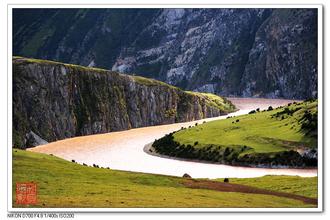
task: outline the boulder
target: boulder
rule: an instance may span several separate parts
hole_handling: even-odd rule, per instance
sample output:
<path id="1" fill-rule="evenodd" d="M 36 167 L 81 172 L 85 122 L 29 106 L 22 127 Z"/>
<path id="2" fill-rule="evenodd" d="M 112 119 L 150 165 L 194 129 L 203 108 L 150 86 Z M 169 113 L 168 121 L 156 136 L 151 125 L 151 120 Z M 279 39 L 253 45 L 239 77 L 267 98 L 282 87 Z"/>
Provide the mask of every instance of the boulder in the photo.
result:
<path id="1" fill-rule="evenodd" d="M 192 178 L 189 174 L 185 173 L 183 176 L 183 178 Z"/>
<path id="2" fill-rule="evenodd" d="M 31 147 L 35 147 L 39 145 L 43 145 L 49 143 L 43 139 L 36 134 L 32 131 L 31 131 L 25 135 L 26 144 L 25 144 L 27 148 Z"/>

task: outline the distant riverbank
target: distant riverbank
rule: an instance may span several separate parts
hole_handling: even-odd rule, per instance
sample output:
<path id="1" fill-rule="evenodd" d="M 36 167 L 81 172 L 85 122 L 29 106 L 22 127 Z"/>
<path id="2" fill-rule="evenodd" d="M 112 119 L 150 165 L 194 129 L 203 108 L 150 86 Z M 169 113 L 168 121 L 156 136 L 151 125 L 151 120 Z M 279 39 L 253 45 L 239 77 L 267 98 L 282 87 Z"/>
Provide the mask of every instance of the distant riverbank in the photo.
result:
<path id="1" fill-rule="evenodd" d="M 143 149 L 144 152 L 153 156 L 158 156 L 156 157 L 164 158 L 181 161 L 192 162 L 210 164 L 215 164 L 232 166 L 237 167 L 254 168 L 258 168 L 275 169 L 273 170 L 280 169 L 290 169 L 311 171 L 318 170 L 314 167 L 304 167 L 298 168 L 300 167 L 295 168 L 291 168 L 287 166 L 274 165 L 270 166 L 256 166 L 254 165 L 246 166 L 239 164 L 234 165 L 219 163 L 221 162 L 211 162 L 206 160 L 192 159 L 183 158 L 171 156 L 166 155 L 157 153 L 153 147 L 152 148 L 152 143 L 148 143 L 150 144 L 145 145 Z"/>

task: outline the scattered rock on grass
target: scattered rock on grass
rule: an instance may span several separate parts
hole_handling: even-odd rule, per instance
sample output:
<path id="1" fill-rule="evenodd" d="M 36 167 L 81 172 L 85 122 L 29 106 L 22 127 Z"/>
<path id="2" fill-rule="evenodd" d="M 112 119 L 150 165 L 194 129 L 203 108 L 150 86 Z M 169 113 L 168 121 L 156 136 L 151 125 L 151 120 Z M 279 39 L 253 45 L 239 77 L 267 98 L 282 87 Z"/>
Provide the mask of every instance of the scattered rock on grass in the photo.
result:
<path id="1" fill-rule="evenodd" d="M 183 178 L 192 178 L 189 174 L 185 173 L 183 176 Z"/>

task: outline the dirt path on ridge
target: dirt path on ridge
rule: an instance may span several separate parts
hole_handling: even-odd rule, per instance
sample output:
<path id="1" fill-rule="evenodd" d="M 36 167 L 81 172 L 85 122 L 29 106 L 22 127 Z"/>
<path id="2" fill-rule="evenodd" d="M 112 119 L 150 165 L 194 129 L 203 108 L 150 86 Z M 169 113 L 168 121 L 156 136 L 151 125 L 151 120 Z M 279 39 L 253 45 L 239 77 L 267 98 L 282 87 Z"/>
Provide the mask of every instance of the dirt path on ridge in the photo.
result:
<path id="1" fill-rule="evenodd" d="M 208 180 L 203 180 L 187 179 L 183 181 L 183 185 L 189 188 L 202 189 L 206 189 L 224 192 L 237 192 L 241 193 L 258 194 L 270 195 L 292 199 L 303 201 L 305 203 L 310 204 L 317 205 L 318 202 L 316 198 L 312 198 L 298 195 L 290 193 L 280 192 L 273 191 L 259 188 L 245 185 L 221 182 Z"/>

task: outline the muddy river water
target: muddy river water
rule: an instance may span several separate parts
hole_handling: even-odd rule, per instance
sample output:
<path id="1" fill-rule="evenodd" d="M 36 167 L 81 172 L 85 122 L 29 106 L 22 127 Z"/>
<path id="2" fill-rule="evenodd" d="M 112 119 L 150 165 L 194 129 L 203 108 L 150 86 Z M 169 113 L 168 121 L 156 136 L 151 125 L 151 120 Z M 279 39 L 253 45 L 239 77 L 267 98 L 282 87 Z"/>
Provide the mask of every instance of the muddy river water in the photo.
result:
<path id="1" fill-rule="evenodd" d="M 29 149 L 31 151 L 52 154 L 67 160 L 74 160 L 79 163 L 94 164 L 104 167 L 109 167 L 113 169 L 131 171 L 169 175 L 180 176 L 187 173 L 194 178 L 210 178 L 233 177 L 239 177 L 243 178 L 250 177 L 255 177 L 267 175 L 286 175 L 317 176 L 317 169 L 284 169 L 254 168 L 231 166 L 226 165 L 205 163 L 178 160 L 153 156 L 144 152 L 143 149 L 145 145 L 171 132 L 190 125 L 194 125 L 197 122 L 225 119 L 228 115 L 214 118 L 204 119 L 197 121 L 139 128 L 124 131 L 116 132 L 72 138 L 54 142 Z M 270 99 L 242 98 L 229 98 L 240 110 L 229 115 L 230 116 L 246 114 L 251 110 L 256 108 L 265 109 L 269 106 L 277 107 L 292 102 L 292 100 Z"/>

